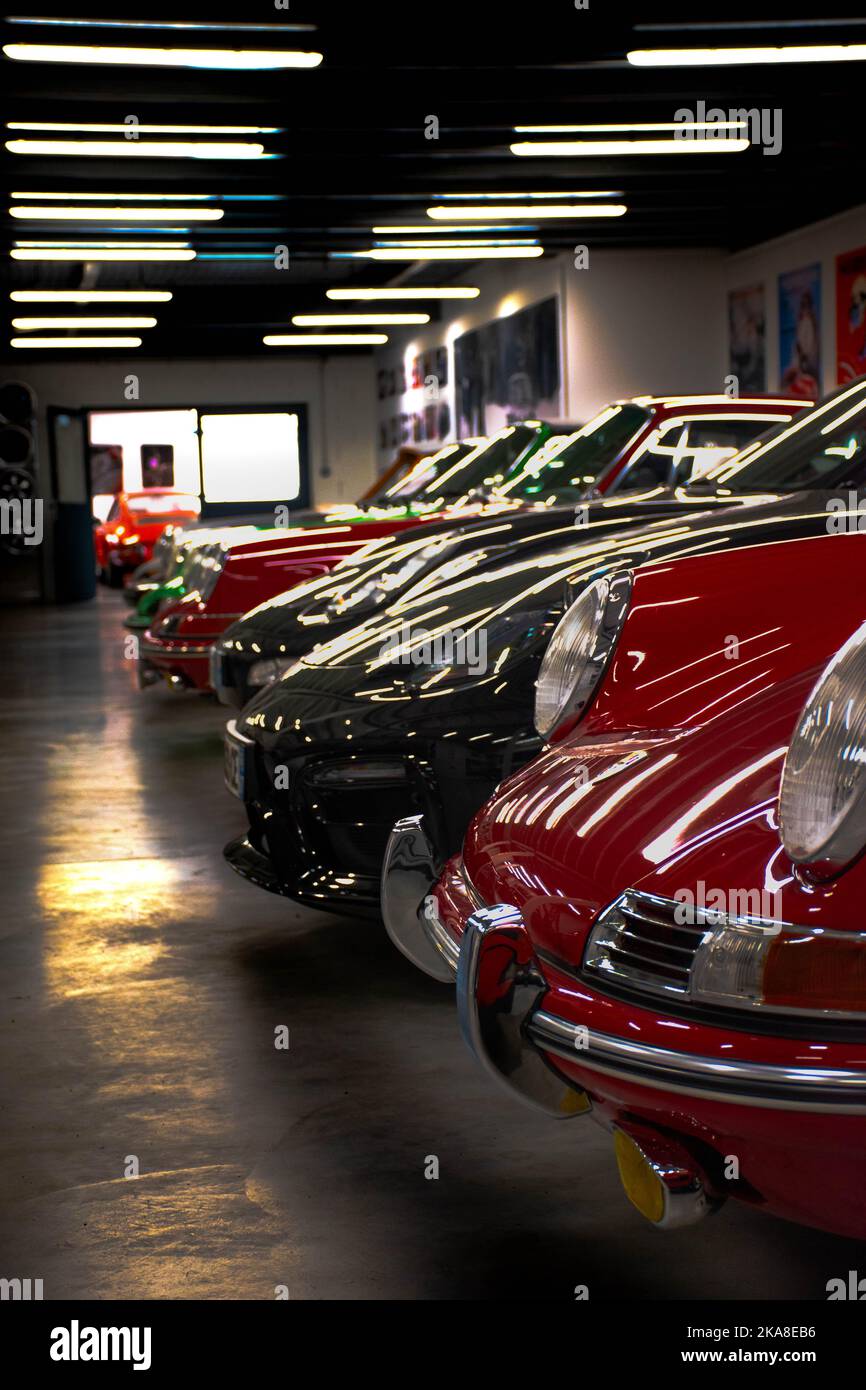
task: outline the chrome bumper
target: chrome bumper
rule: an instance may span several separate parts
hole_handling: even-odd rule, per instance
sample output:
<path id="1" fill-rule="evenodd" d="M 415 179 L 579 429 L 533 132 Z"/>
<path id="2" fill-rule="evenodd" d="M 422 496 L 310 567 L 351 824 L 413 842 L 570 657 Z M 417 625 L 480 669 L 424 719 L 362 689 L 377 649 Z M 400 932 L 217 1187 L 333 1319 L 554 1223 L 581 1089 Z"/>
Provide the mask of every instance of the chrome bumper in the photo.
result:
<path id="1" fill-rule="evenodd" d="M 608 1035 L 557 1016 L 544 1008 L 547 987 L 519 911 L 508 906 L 477 910 L 469 918 L 460 949 L 457 982 L 457 1001 L 463 1037 L 486 1071 L 526 1101 L 558 1114 L 570 1113 L 564 1106 L 566 1094 L 586 1100 L 577 1082 L 568 1082 L 548 1058 L 565 1058 L 588 1071 L 659 1090 L 742 1105 L 821 1113 L 866 1115 L 866 1070 L 783 1066 L 698 1056 L 649 1045 L 634 1039 Z"/>
<path id="2" fill-rule="evenodd" d="M 423 972 L 440 981 L 451 983 L 456 979 L 459 944 L 442 923 L 430 892 L 439 874 L 433 847 L 422 825 L 422 816 L 416 815 L 398 820 L 391 833 L 386 850 L 382 877 L 381 910 L 388 935 L 398 950 Z"/>

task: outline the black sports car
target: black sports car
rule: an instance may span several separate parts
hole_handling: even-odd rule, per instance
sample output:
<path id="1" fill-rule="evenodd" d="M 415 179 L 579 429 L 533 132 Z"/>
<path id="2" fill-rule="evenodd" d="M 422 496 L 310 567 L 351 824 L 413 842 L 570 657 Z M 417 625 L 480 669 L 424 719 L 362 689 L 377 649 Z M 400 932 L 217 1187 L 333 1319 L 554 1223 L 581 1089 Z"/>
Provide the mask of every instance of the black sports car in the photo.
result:
<path id="1" fill-rule="evenodd" d="M 311 653 L 257 697 L 226 730 L 227 783 L 246 803 L 250 830 L 224 851 L 231 866 L 251 881 L 305 903 L 344 912 L 378 915 L 381 868 L 389 834 L 396 820 L 418 813 L 441 860 L 458 849 L 470 818 L 502 779 L 538 752 L 543 741 L 533 725 L 534 682 L 549 636 L 558 619 L 583 585 L 600 574 L 678 555 L 808 536 L 866 522 L 858 509 L 866 479 L 866 385 L 862 382 L 854 411 L 850 388 L 719 469 L 708 483 L 708 497 L 753 496 L 753 506 L 677 515 L 594 539 L 579 533 L 568 547 L 514 557 L 408 598 Z"/>

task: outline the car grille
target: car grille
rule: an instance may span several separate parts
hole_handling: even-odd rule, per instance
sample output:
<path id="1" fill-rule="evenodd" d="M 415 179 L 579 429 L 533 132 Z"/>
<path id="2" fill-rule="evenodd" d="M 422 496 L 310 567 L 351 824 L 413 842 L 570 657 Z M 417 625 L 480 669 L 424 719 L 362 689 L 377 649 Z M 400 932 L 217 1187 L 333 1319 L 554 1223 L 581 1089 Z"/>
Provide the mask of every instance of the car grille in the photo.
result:
<path id="1" fill-rule="evenodd" d="M 712 930 L 712 924 L 706 919 L 684 924 L 675 915 L 681 905 L 675 901 L 629 889 L 600 914 L 591 932 L 584 958 L 583 971 L 587 975 L 657 995 L 688 995 L 691 968 L 698 948 Z M 702 913 L 696 912 L 689 915 L 700 920 Z"/>

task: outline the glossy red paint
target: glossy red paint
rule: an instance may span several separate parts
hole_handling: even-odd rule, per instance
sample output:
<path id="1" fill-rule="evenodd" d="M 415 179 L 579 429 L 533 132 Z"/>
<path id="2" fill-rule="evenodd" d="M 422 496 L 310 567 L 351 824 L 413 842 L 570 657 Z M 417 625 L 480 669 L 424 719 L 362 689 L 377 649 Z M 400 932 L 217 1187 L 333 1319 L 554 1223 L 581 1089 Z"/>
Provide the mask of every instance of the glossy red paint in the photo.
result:
<path id="1" fill-rule="evenodd" d="M 774 894 L 772 919 L 842 932 L 862 931 L 866 862 L 863 856 L 833 881 L 816 887 L 796 874 L 780 842 L 776 805 L 783 760 L 796 719 L 825 664 L 863 620 L 866 534 L 796 541 L 649 566 L 636 572 L 631 608 L 597 699 L 582 723 L 501 787 L 477 816 L 467 836 L 462 859 L 448 864 L 434 892 L 441 919 L 458 938 L 476 905 L 465 879 L 484 903 L 518 908 L 546 985 L 545 1011 L 608 1036 L 728 1064 L 738 1061 L 811 1071 L 841 1067 L 866 1074 L 866 1030 L 816 1028 L 808 1016 L 789 1015 L 784 1027 L 745 1009 L 668 1007 L 667 1000 L 603 987 L 580 971 L 588 936 L 599 912 L 630 888 L 671 900 L 684 889 L 699 896 L 701 883 L 731 895 L 752 891 Z M 687 1094 L 604 1072 L 575 1058 L 547 1054 L 549 1062 L 592 1096 L 595 1117 L 610 1126 L 631 1117 L 679 1138 L 707 1176 L 712 1196 L 736 1196 L 786 1218 L 866 1238 L 866 1198 L 863 1187 L 866 1112 L 821 1111 Z M 732 1154 L 739 1158 L 740 1180 L 726 1181 L 723 1159 Z"/>
<path id="2" fill-rule="evenodd" d="M 128 572 L 151 558 L 154 544 L 169 523 L 195 520 L 199 513 L 198 499 L 189 494 L 170 489 L 150 489 L 140 492 L 116 494 L 106 520 L 93 528 L 96 565 L 101 569 Z"/>

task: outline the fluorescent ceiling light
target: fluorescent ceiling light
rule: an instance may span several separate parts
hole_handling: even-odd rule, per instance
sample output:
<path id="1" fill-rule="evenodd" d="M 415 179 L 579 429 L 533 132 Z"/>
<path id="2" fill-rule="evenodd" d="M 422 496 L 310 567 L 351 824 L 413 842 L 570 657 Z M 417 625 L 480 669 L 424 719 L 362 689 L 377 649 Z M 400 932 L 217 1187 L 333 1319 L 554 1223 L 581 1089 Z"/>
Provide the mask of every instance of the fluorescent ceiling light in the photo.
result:
<path id="1" fill-rule="evenodd" d="M 97 249 L 85 247 L 80 249 L 42 249 L 13 248 L 10 253 L 11 257 L 17 260 L 46 261 L 76 261 L 80 262 L 113 261 L 187 261 L 195 258 L 196 252 L 191 249 L 140 249 L 126 248 L 122 250 L 116 249 Z"/>
<path id="2" fill-rule="evenodd" d="M 717 153 L 731 153 L 744 151 L 750 148 L 750 141 L 745 138 L 716 138 L 678 139 L 637 139 L 547 142 L 520 142 L 510 146 L 511 152 L 518 156 L 555 156 L 582 157 Z"/>
<path id="3" fill-rule="evenodd" d="M 128 138 L 133 138 L 141 133 L 152 134 L 194 134 L 243 135 L 278 133 L 283 129 L 279 127 L 208 125 L 126 123 L 83 123 L 27 122 L 7 121 L 6 126 L 11 130 L 124 134 Z"/>
<path id="4" fill-rule="evenodd" d="M 291 320 L 294 325 L 311 327 L 376 325 L 425 324 L 430 322 L 430 315 L 426 313 L 377 313 L 319 313 L 293 315 Z"/>
<path id="5" fill-rule="evenodd" d="M 392 235 L 422 233 L 426 235 L 454 233 L 464 234 L 467 229 L 460 225 L 433 225 L 421 223 L 412 225 L 394 226 L 375 226 L 370 229 L 376 235 Z M 515 226 L 509 223 L 505 225 L 485 224 L 471 227 L 473 232 L 519 231 L 520 230 L 533 231 L 538 229 L 531 226 Z M 490 216 L 490 210 L 478 209 L 476 216 L 481 217 Z M 509 209 L 508 216 L 519 216 L 516 211 Z"/>
<path id="6" fill-rule="evenodd" d="M 184 208 L 180 207 L 164 208 L 139 206 L 128 208 L 120 206 L 102 207 L 56 207 L 20 204 L 9 208 L 9 215 L 17 219 L 81 221 L 113 220 L 137 221 L 154 219 L 160 221 L 219 221 L 225 216 L 222 208 Z"/>
<path id="7" fill-rule="evenodd" d="M 19 349 L 62 348 L 89 348 L 140 347 L 142 342 L 141 337 L 96 337 L 79 339 L 62 337 L 36 338 L 30 337 L 14 338 L 10 340 L 11 347 Z"/>
<path id="8" fill-rule="evenodd" d="M 543 246 L 503 247 L 481 247 L 461 249 L 446 247 L 436 244 L 413 251 L 397 248 L 375 248 L 367 251 L 340 253 L 335 254 L 356 258 L 366 258 L 385 261 L 393 260 L 400 261 L 447 260 L 515 259 L 540 257 L 543 253 Z"/>
<path id="9" fill-rule="evenodd" d="M 371 333 L 343 334 L 335 333 L 333 334 L 305 334 L 267 335 L 263 337 L 263 343 L 268 346 L 319 346 L 342 345 L 379 345 L 387 343 L 388 335 Z"/>
<path id="10" fill-rule="evenodd" d="M 130 302 L 166 302 L 172 299 L 172 292 L 152 290 L 12 290 L 9 298 L 15 302 L 36 303 L 59 302 L 84 304 L 89 303 Z"/>
<path id="11" fill-rule="evenodd" d="M 27 317 L 12 318 L 12 326 L 17 329 L 27 331 L 53 329 L 116 329 L 151 328 L 156 326 L 157 320 L 153 317 Z"/>
<path id="12" fill-rule="evenodd" d="M 617 133 L 651 131 L 657 132 L 667 131 L 731 128 L 745 128 L 749 123 L 745 120 L 723 120 L 719 121 L 695 121 L 618 124 L 597 124 L 521 125 L 513 127 L 516 133 Z"/>
<path id="13" fill-rule="evenodd" d="M 477 207 L 469 205 L 427 208 L 427 216 L 433 219 L 471 220 L 492 215 L 499 217 L 568 218 L 617 217 L 623 215 L 628 209 L 622 204 L 553 205 L 539 204 L 525 207 L 513 206 Z"/>
<path id="14" fill-rule="evenodd" d="M 623 196 L 622 190 L 568 191 L 559 191 L 533 192 L 450 193 L 440 193 L 435 195 L 438 199 L 463 202 L 474 201 L 539 200 L 566 199 L 617 198 Z M 490 215 L 489 207 L 485 214 Z"/>
<path id="15" fill-rule="evenodd" d="M 182 67 L 213 69 L 250 70 L 304 68 L 315 68 L 322 62 L 322 53 L 296 50 L 249 50 L 158 48 L 12 43 L 3 45 L 3 52 L 9 58 L 18 61 L 135 66 Z"/>
<path id="16" fill-rule="evenodd" d="M 512 247 L 538 245 L 538 238 L 485 238 L 463 237 L 436 242 L 432 242 L 427 239 L 391 239 L 375 242 L 376 246 L 419 248 L 425 248 L 429 246 L 440 248 L 445 247 Z"/>
<path id="17" fill-rule="evenodd" d="M 256 23 L 168 21 L 132 20 L 105 18 L 94 19 L 20 16 L 8 16 L 6 22 L 44 27 L 51 26 L 146 29 L 246 31 L 250 32 L 298 30 L 313 31 L 318 27 L 314 24 L 276 23 Z"/>
<path id="18" fill-rule="evenodd" d="M 109 201 L 114 202 L 120 199 L 124 201 L 156 202 L 169 201 L 187 202 L 196 201 L 216 201 L 216 195 L 191 193 L 91 193 L 69 192 L 19 192 L 8 195 L 15 200 L 36 200 L 41 202 L 49 200 L 66 201 Z M 161 211 L 160 216 L 168 215 Z"/>
<path id="19" fill-rule="evenodd" d="M 92 239 L 72 240 L 47 240 L 41 239 L 20 239 L 15 241 L 14 246 L 41 249 L 95 250 L 124 249 L 146 250 L 166 248 L 171 249 L 189 249 L 188 241 L 162 242 L 140 241 L 97 241 Z"/>
<path id="20" fill-rule="evenodd" d="M 723 47 L 692 49 L 655 49 L 630 51 L 626 56 L 632 65 L 645 67 L 737 65 L 861 61 L 866 59 L 866 44 L 829 44 L 770 47 Z"/>
<path id="21" fill-rule="evenodd" d="M 130 141 L 43 140 L 15 139 L 6 142 L 6 148 L 10 153 L 31 156 L 42 155 L 84 157 L 231 159 L 247 159 L 270 158 L 260 143 L 236 142 Z"/>
<path id="22" fill-rule="evenodd" d="M 456 287 L 420 287 L 416 289 L 405 287 L 361 288 L 334 288 L 326 290 L 326 297 L 332 300 L 399 300 L 432 298 L 445 300 L 472 299 L 479 297 L 480 289 L 476 287 L 454 286 Z"/>

